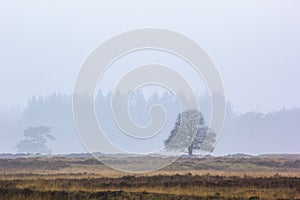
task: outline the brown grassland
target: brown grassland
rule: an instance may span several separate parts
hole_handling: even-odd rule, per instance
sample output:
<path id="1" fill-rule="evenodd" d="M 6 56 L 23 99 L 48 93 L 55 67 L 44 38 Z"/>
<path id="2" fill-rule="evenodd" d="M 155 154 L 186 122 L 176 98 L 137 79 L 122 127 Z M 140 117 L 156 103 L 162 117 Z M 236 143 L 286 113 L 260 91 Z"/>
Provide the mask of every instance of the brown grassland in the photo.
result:
<path id="1" fill-rule="evenodd" d="M 42 157 L 34 158 L 4 158 L 0 159 L 0 200 L 12 199 L 16 200 L 23 199 L 141 199 L 258 199 L 300 199 L 300 161 L 299 156 L 277 157 L 270 157 L 210 157 L 201 159 L 187 158 L 181 158 L 171 165 L 161 170 L 149 173 L 136 174 L 121 172 L 108 168 L 99 161 L 91 158 Z M 144 164 L 145 158 L 132 158 L 125 158 L 121 164 L 136 163 Z M 146 160 L 156 160 L 152 156 Z"/>

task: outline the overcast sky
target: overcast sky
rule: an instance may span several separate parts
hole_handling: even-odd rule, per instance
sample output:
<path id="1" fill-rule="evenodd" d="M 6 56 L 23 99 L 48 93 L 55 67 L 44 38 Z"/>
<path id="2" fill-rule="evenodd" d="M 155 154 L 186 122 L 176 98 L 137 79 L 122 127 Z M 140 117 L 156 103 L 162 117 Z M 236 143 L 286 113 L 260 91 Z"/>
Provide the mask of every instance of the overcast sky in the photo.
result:
<path id="1" fill-rule="evenodd" d="M 244 112 L 252 110 L 267 112 L 283 108 L 300 107 L 300 95 L 299 91 L 300 79 L 300 13 L 300 1 L 283 0 L 217 1 L 184 1 L 180 0 L 124 1 L 89 1 L 67 0 L 59 1 L 47 0 L 41 1 L 5 0 L 0 2 L 0 109 L 6 109 L 18 106 L 22 107 L 26 105 L 27 99 L 33 95 L 46 95 L 58 91 L 68 94 L 72 94 L 75 81 L 81 65 L 93 49 L 112 36 L 122 32 L 138 28 L 151 27 L 165 28 L 177 31 L 186 35 L 201 45 L 206 51 L 216 65 L 223 79 L 227 97 L 231 101 L 238 112 Z"/>

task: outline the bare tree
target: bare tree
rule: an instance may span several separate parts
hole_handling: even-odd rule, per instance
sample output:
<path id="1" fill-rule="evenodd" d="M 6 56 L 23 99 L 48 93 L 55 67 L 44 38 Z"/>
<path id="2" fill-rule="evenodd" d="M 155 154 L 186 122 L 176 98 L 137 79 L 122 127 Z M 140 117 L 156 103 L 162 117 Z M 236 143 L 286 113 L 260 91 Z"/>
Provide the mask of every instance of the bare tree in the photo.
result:
<path id="1" fill-rule="evenodd" d="M 216 140 L 216 134 L 210 130 L 206 125 L 205 127 L 204 119 L 200 111 L 194 110 L 189 110 L 183 112 L 178 115 L 174 128 L 171 132 L 169 138 L 165 141 L 165 145 L 168 150 L 172 150 L 176 151 L 185 152 L 187 151 L 189 155 L 192 155 L 195 150 L 206 152 L 213 152 L 213 146 Z"/>

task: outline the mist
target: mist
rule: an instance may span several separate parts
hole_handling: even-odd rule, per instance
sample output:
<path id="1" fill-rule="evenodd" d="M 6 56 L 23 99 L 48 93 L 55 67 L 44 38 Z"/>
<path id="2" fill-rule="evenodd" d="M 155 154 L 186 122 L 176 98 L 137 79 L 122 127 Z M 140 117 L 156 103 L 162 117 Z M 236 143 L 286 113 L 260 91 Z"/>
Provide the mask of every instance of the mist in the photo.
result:
<path id="1" fill-rule="evenodd" d="M 0 104 L 0 152 L 17 153 L 16 144 L 24 138 L 24 130 L 30 127 L 41 126 L 49 126 L 55 139 L 46 143 L 53 153 L 87 152 L 78 135 L 74 123 L 72 109 L 72 97 L 77 76 L 84 61 L 95 48 L 112 36 L 130 30 L 148 27 L 155 27 L 174 30 L 188 36 L 201 45 L 215 64 L 222 78 L 226 93 L 227 113 L 224 128 L 213 153 L 219 155 L 234 153 L 259 154 L 268 153 L 300 153 L 300 148 L 297 142 L 300 138 L 300 94 L 297 89 L 300 84 L 300 40 L 299 1 L 253 1 L 243 2 L 231 1 L 221 2 L 169 1 L 133 2 L 133 4 L 117 1 L 104 2 L 100 1 L 64 1 L 60 2 L 47 0 L 42 2 L 13 0 L 2 2 L 0 8 L 0 89 L 1 93 Z M 104 110 L 106 120 L 109 113 L 106 99 L 119 76 L 140 63 L 159 62 L 166 63 L 182 73 L 191 84 L 196 85 L 199 104 L 208 123 L 210 116 L 210 97 L 203 81 L 195 77 L 186 64 L 167 54 L 147 52 L 134 54 L 120 61 L 113 66 L 99 86 L 103 94 L 95 99 L 99 111 Z M 138 111 L 132 110 L 134 120 L 142 124 L 148 124 L 147 111 L 150 104 L 159 103 L 166 106 L 169 118 L 160 138 L 153 143 L 157 148 L 163 145 L 163 141 L 173 127 L 179 111 L 174 97 L 164 96 L 165 91 L 149 90 L 143 93 L 144 103 L 140 104 Z M 109 122 L 105 122 L 109 131 L 117 135 L 117 129 Z M 144 143 L 134 148 L 147 148 Z"/>

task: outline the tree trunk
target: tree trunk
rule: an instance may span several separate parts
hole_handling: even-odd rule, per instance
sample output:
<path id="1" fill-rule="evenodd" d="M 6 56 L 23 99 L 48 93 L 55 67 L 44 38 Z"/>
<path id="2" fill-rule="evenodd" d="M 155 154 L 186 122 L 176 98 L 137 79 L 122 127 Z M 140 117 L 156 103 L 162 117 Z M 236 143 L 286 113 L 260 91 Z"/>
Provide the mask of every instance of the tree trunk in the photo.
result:
<path id="1" fill-rule="evenodd" d="M 189 156 L 192 156 L 193 154 L 192 155 L 193 147 L 191 146 L 188 147 L 188 152 Z"/>

